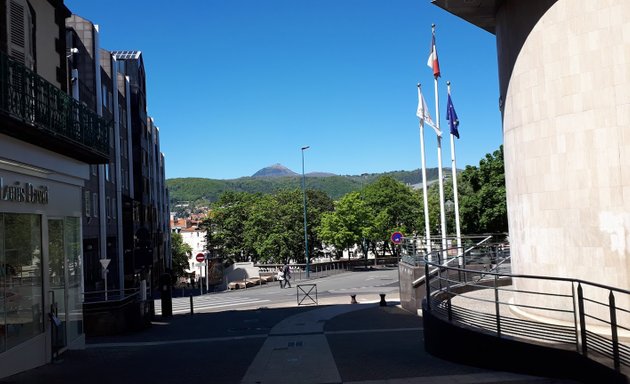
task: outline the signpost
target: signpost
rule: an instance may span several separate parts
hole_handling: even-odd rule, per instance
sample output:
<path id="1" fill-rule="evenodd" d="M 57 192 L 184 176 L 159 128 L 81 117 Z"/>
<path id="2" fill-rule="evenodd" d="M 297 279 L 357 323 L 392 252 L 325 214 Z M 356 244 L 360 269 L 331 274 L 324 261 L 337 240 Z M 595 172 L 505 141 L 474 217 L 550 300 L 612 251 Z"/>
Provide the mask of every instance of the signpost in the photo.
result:
<path id="1" fill-rule="evenodd" d="M 199 269 L 199 280 L 198 282 L 200 290 L 200 294 L 203 294 L 203 286 L 201 278 L 202 278 L 202 268 L 204 265 L 205 258 L 206 258 L 204 253 L 198 253 L 196 256 L 196 260 L 199 264 L 198 263 Z"/>
<path id="2" fill-rule="evenodd" d="M 105 301 L 109 300 L 108 299 L 108 287 L 107 278 L 108 270 L 107 268 L 111 260 L 111 259 L 104 258 L 99 260 L 102 266 L 102 273 L 104 278 L 105 292 Z"/>

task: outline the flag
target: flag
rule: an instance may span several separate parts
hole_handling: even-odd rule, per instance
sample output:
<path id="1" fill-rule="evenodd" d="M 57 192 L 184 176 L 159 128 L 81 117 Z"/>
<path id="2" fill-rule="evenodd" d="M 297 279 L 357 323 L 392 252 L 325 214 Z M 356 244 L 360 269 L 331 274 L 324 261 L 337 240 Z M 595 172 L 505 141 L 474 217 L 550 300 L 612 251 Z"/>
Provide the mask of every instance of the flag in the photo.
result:
<path id="1" fill-rule="evenodd" d="M 432 36 L 431 49 L 429 57 L 427 63 L 428 66 L 433 69 L 433 74 L 435 78 L 440 77 L 440 71 L 438 57 L 435 42 L 435 33 L 433 30 Z"/>
<path id="2" fill-rule="evenodd" d="M 442 131 L 438 130 L 429 113 L 429 110 L 425 100 L 421 92 L 420 86 L 418 84 L 418 99 L 417 116 L 420 120 L 420 124 L 426 124 L 435 130 L 436 134 L 441 137 L 441 132 Z"/>
<path id="3" fill-rule="evenodd" d="M 459 122 L 450 94 L 448 95 L 447 108 L 446 119 L 448 120 L 450 129 L 450 133 L 459 139 L 459 135 L 458 128 Z"/>

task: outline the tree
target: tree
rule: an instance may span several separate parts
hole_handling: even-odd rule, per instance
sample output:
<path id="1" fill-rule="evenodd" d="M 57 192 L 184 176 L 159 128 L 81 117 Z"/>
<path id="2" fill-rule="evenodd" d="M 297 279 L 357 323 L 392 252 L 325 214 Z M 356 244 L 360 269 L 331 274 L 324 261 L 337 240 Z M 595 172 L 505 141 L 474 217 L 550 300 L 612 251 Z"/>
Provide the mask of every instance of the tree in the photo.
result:
<path id="1" fill-rule="evenodd" d="M 186 276 L 186 271 L 189 267 L 189 260 L 192 255 L 192 249 L 189 244 L 184 243 L 181 234 L 177 233 L 171 233 L 172 266 L 173 274 L 178 278 Z"/>
<path id="2" fill-rule="evenodd" d="M 460 190 L 460 214 L 462 221 L 462 228 L 465 233 L 496 233 L 508 231 L 504 162 L 503 157 L 503 145 L 492 154 L 487 154 L 479 163 L 479 167 L 467 166 L 461 175 Z"/>
<path id="3" fill-rule="evenodd" d="M 399 231 L 405 234 L 410 234 L 416 231 L 417 218 L 420 212 L 420 205 L 419 195 L 411 190 L 411 188 L 389 176 L 383 176 L 364 188 L 363 195 L 366 203 L 372 211 L 374 215 L 372 225 L 367 232 L 368 240 L 371 244 L 372 250 L 377 254 L 378 245 L 381 244 L 383 251 L 390 248 L 389 239 L 392 232 Z M 396 253 L 394 249 L 390 249 L 392 253 Z"/>
<path id="4" fill-rule="evenodd" d="M 368 206 L 362 198 L 359 192 L 350 192 L 341 198 L 335 205 L 334 211 L 325 212 L 322 216 L 320 225 L 316 228 L 316 232 L 324 243 L 334 246 L 339 253 L 346 249 L 350 248 L 357 244 L 361 244 L 363 239 L 369 234 L 369 228 L 375 225 L 372 221 L 373 215 L 372 209 Z"/>
<path id="5" fill-rule="evenodd" d="M 291 191 L 281 191 L 274 195 L 263 195 L 252 207 L 250 215 L 245 224 L 245 233 L 246 242 L 255 252 L 259 261 L 269 263 L 283 263 L 295 258 L 302 248 L 303 237 L 302 220 L 302 204 L 301 193 L 297 190 Z"/>
<path id="6" fill-rule="evenodd" d="M 232 261 L 248 261 L 254 259 L 254 252 L 252 248 L 247 246 L 245 239 L 245 223 L 250 214 L 251 209 L 260 196 L 248 193 L 228 191 L 222 194 L 217 202 L 213 204 L 211 211 L 202 225 L 207 229 L 206 239 L 208 248 L 214 253 Z"/>

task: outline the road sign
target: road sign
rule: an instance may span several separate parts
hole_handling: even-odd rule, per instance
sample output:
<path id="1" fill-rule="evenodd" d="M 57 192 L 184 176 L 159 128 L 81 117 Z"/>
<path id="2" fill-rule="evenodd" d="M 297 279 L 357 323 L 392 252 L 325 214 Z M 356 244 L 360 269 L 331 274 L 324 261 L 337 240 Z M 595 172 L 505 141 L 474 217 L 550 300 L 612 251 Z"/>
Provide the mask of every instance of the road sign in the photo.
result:
<path id="1" fill-rule="evenodd" d="M 103 270 L 106 270 L 111 260 L 112 259 L 102 259 L 98 260 L 100 261 Z"/>
<path id="2" fill-rule="evenodd" d="M 404 235 L 400 232 L 395 232 L 391 235 L 391 239 L 392 243 L 396 244 L 400 244 L 402 240 L 403 236 Z"/>
<path id="3" fill-rule="evenodd" d="M 205 255 L 202 253 L 198 253 L 196 256 L 196 261 L 201 263 L 201 262 L 205 261 Z"/>

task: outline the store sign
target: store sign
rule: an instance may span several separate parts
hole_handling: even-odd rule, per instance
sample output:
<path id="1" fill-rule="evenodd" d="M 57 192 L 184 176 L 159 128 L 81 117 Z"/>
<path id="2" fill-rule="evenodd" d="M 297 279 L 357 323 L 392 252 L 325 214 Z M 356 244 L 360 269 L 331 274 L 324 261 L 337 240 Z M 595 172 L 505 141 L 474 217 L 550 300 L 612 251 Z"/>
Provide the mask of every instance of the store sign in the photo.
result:
<path id="1" fill-rule="evenodd" d="M 30 183 L 22 183 L 17 181 L 10 185 L 5 185 L 2 177 L 0 177 L 0 200 L 12 202 L 38 204 L 48 204 L 49 198 L 48 186 L 40 186 L 36 187 Z"/>

